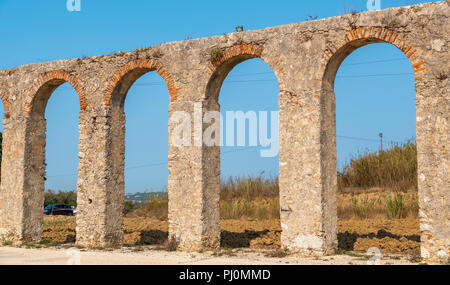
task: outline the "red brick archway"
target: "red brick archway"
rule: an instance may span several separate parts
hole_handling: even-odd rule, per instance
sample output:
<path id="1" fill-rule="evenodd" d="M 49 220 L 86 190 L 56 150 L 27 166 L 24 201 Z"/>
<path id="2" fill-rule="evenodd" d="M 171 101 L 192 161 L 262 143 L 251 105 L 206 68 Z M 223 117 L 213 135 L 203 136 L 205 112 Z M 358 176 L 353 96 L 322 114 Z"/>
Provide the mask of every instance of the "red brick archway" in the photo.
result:
<path id="1" fill-rule="evenodd" d="M 261 57 L 263 51 L 263 47 L 259 45 L 251 44 L 243 44 L 225 48 L 222 53 L 212 60 L 209 66 L 210 70 L 214 72 L 220 66 L 227 61 L 235 57 L 241 56 L 245 56 L 251 58 Z"/>
<path id="2" fill-rule="evenodd" d="M 209 99 L 213 98 L 217 101 L 223 81 L 224 81 L 230 71 L 237 65 L 249 59 L 259 58 L 269 65 L 270 67 L 276 75 L 280 91 L 283 90 L 283 82 L 280 82 L 278 78 L 279 73 L 283 74 L 284 70 L 283 67 L 277 70 L 276 67 L 279 63 L 278 61 L 269 63 L 262 56 L 264 49 L 263 45 L 251 44 L 241 44 L 239 45 L 235 45 L 227 48 L 221 49 L 218 48 L 211 50 L 211 58 L 208 67 L 211 72 L 205 91 L 205 98 Z M 213 59 L 213 52 L 215 56 Z"/>
<path id="3" fill-rule="evenodd" d="M 360 27 L 341 34 L 336 40 L 327 42 L 323 55 L 320 73 L 322 77 L 314 79 L 321 84 L 321 94 L 315 94 L 320 101 L 320 141 L 321 145 L 320 156 L 323 174 L 322 175 L 323 194 L 322 199 L 323 210 L 322 215 L 324 223 L 321 225 L 328 232 L 327 236 L 329 244 L 334 244 L 337 240 L 338 219 L 336 202 L 338 190 L 337 180 L 337 157 L 336 134 L 336 100 L 334 91 L 335 79 L 338 71 L 343 61 L 352 53 L 356 50 L 364 46 L 374 43 L 385 43 L 394 45 L 404 53 L 411 63 L 414 70 L 415 78 L 416 83 L 421 80 L 426 69 L 424 62 L 419 59 L 421 52 L 419 48 L 415 48 L 408 40 L 405 35 L 397 33 L 385 28 L 377 27 Z"/>
<path id="4" fill-rule="evenodd" d="M 79 97 L 80 105 L 80 110 L 83 111 L 87 108 L 87 100 L 83 89 L 81 85 L 74 75 L 70 74 L 63 70 L 57 70 L 53 71 L 47 72 L 39 77 L 37 81 L 34 84 L 30 92 L 25 101 L 24 108 L 24 112 L 28 115 L 30 115 L 33 108 L 33 104 L 37 95 L 41 88 L 42 88 L 49 83 L 53 83 L 53 85 L 60 85 L 67 82 L 75 89 Z"/>
<path id="5" fill-rule="evenodd" d="M 143 74 L 151 71 L 156 71 L 164 80 L 166 84 L 168 89 L 171 103 L 172 102 L 178 99 L 178 90 L 172 75 L 157 61 L 153 59 L 142 59 L 140 60 L 135 60 L 128 63 L 121 67 L 110 79 L 108 83 L 108 86 L 105 90 L 104 98 L 104 102 L 106 109 L 110 109 L 111 105 L 111 99 L 115 89 L 118 84 L 124 77 L 126 75 L 136 70 L 143 70 Z M 139 78 L 142 74 L 138 73 L 133 79 L 133 82 Z M 129 86 L 130 88 L 132 84 Z"/>
<path id="6" fill-rule="evenodd" d="M 327 64 L 332 61 L 334 57 L 352 45 L 352 51 L 364 45 L 372 43 L 389 43 L 400 49 L 409 59 L 413 67 L 415 75 L 415 80 L 418 81 L 423 78 L 423 73 L 426 69 L 423 61 L 419 59 L 420 51 L 407 41 L 405 35 L 397 33 L 386 28 L 376 27 L 360 27 L 356 29 L 353 29 L 346 33 L 344 38 L 338 43 L 328 43 L 324 53 L 325 57 L 325 61 Z"/>

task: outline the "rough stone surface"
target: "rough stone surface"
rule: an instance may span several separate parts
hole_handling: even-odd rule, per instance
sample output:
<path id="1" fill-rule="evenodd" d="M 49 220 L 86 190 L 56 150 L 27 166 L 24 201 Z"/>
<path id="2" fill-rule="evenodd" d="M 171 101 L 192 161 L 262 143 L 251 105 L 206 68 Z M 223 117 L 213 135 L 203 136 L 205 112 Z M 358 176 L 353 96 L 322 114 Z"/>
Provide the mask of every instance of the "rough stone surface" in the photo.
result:
<path id="1" fill-rule="evenodd" d="M 42 210 L 44 190 L 46 122 L 44 116 L 47 100 L 60 84 L 68 82 L 76 89 L 80 103 L 79 128 L 79 155 L 77 243 L 89 247 L 121 246 L 123 236 L 124 164 L 125 115 L 123 109 L 125 96 L 134 81 L 147 72 L 157 71 L 165 81 L 170 95 L 169 112 L 184 111 L 194 115 L 196 107 L 202 112 L 220 109 L 217 102 L 222 82 L 234 66 L 250 58 L 262 58 L 272 69 L 279 80 L 280 194 L 283 246 L 299 254 L 312 255 L 332 254 L 337 248 L 335 99 L 333 88 L 335 75 L 342 61 L 354 50 L 370 43 L 382 42 L 394 44 L 409 58 L 415 73 L 420 211 L 422 238 L 422 256 L 429 262 L 447 262 L 449 255 L 449 137 L 448 133 L 449 107 L 449 34 L 447 30 L 450 16 L 449 1 L 445 1 L 342 16 L 258 30 L 179 42 L 110 55 L 32 64 L 0 71 L 0 93 L 5 109 L 0 202 L 0 239 L 20 243 L 40 240 L 42 235 Z M 178 240 L 180 250 L 194 251 L 219 247 L 219 193 L 220 169 L 219 148 L 204 146 L 176 147 L 169 141 L 169 206 L 170 236 Z M 217 56 L 212 60 L 211 51 L 219 49 Z M 169 126 L 169 139 L 174 127 L 172 122 Z"/>

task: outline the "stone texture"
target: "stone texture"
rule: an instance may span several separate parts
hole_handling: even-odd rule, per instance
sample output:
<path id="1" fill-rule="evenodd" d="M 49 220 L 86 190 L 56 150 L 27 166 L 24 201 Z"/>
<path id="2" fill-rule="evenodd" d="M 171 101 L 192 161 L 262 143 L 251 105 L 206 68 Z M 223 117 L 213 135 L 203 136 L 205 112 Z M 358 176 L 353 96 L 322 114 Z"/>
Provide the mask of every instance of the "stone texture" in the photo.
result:
<path id="1" fill-rule="evenodd" d="M 344 58 L 359 47 L 376 42 L 390 43 L 401 49 L 410 60 L 415 73 L 420 210 L 422 237 L 422 255 L 428 262 L 447 262 L 449 250 L 449 140 L 448 133 L 449 107 L 449 35 L 445 27 L 449 26 L 449 1 L 445 1 L 337 17 L 258 30 L 179 42 L 109 55 L 25 65 L 14 69 L 0 70 L 0 94 L 5 110 L 0 202 L 0 239 L 20 243 L 41 240 L 45 164 L 45 106 L 53 91 L 62 83 L 69 82 L 77 91 L 80 101 L 79 130 L 79 155 L 77 243 L 89 247 L 120 246 L 123 238 L 124 160 L 125 115 L 123 109 L 125 96 L 134 81 L 147 72 L 156 71 L 164 78 L 170 95 L 169 113 L 184 111 L 194 116 L 197 107 L 202 113 L 220 108 L 217 102 L 222 82 L 234 66 L 250 58 L 261 57 L 272 69 L 279 80 L 280 166 L 280 194 L 283 247 L 303 255 L 323 255 L 335 252 L 337 247 L 335 98 L 333 88 L 335 75 Z M 219 223 L 219 197 L 220 163 L 219 148 L 196 144 L 188 147 L 178 147 L 169 142 L 169 204 L 170 236 L 178 240 L 180 250 L 193 251 L 218 248 L 220 242 Z M 215 58 L 211 59 L 211 51 L 220 49 Z M 175 125 L 169 124 L 169 139 Z"/>

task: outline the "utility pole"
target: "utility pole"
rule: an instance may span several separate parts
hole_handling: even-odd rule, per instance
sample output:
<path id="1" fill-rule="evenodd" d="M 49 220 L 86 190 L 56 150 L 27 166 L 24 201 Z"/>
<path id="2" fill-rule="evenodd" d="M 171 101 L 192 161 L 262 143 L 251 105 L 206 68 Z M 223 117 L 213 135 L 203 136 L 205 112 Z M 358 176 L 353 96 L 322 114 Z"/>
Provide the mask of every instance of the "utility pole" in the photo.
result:
<path id="1" fill-rule="evenodd" d="M 383 151 L 383 133 L 380 132 L 379 134 L 381 141 L 381 151 Z"/>

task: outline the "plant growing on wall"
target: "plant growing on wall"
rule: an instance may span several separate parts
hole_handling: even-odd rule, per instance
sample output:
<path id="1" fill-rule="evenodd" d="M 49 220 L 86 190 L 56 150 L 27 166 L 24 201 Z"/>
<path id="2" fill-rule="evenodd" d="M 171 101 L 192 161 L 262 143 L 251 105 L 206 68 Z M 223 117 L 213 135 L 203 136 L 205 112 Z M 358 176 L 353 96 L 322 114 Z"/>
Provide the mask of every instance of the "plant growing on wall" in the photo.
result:
<path id="1" fill-rule="evenodd" d="M 222 56 L 223 54 L 223 50 L 220 48 L 215 48 L 211 50 L 210 55 L 211 61 L 213 61 Z"/>

